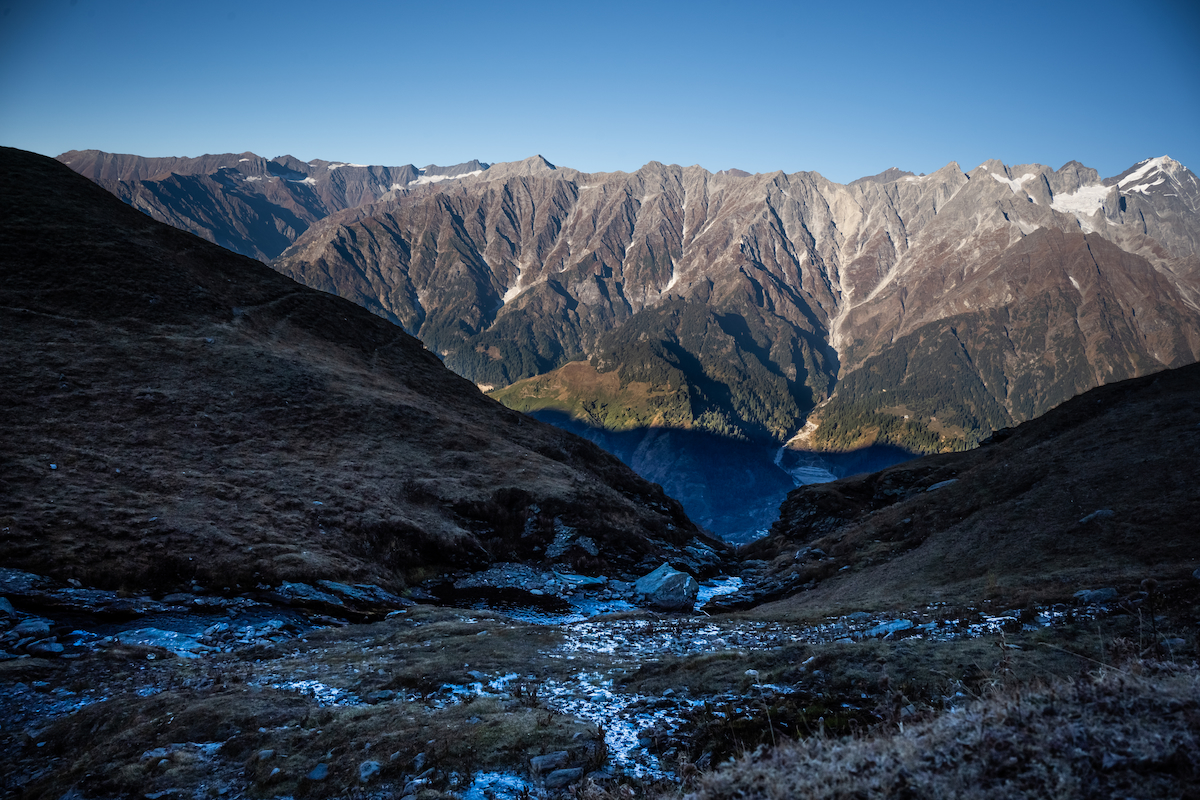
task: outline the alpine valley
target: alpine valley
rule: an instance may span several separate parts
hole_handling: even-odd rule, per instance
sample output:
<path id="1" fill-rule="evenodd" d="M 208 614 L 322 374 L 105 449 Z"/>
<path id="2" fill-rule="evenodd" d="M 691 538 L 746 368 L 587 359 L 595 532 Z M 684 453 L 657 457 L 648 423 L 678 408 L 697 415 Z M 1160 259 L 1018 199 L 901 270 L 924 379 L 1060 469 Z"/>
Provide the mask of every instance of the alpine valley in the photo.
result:
<path id="1" fill-rule="evenodd" d="M 1161 158 L 1104 182 L 1080 166 L 885 176 L 840 187 L 812 175 L 753 176 L 651 165 L 633 175 L 584 176 L 534 161 L 438 172 L 219 157 L 182 163 L 89 155 L 145 212 L 191 220 L 212 238 L 273 228 L 296 197 L 345 207 L 312 221 L 271 267 L 151 218 L 51 158 L 0 147 L 0 421 L 0 794 L 22 800 L 209 799 L 593 800 L 944 797 L 1195 797 L 1200 786 L 1199 364 L 1196 358 L 1194 178 Z M 491 381 L 494 394 L 624 447 L 631 461 L 703 475 L 699 492 L 730 505 L 768 505 L 744 486 L 775 470 L 769 533 L 737 549 L 709 535 L 668 492 L 586 439 L 527 416 L 479 390 Z M 186 213 L 153 205 L 183 185 L 206 187 Z M 878 468 L 911 452 L 850 449 L 872 441 L 938 451 Z M 759 459 L 746 481 L 719 483 Z"/>
<path id="2" fill-rule="evenodd" d="M 1107 179 L 1075 161 L 1057 168 L 988 161 L 967 172 L 954 162 L 927 176 L 894 169 L 841 186 L 813 172 L 754 174 L 650 163 L 635 172 L 587 174 L 535 158 L 492 165 L 474 161 L 447 168 L 381 167 L 244 154 L 168 160 L 74 150 L 58 159 L 152 216 L 263 261 L 303 284 L 350 299 L 421 339 L 445 364 L 506 404 L 591 438 L 679 499 L 694 520 L 730 541 L 746 541 L 766 532 L 785 493 L 793 486 L 888 466 L 917 454 L 967 449 L 994 431 L 1029 419 L 1092 387 L 1200 360 L 1200 185 L 1192 172 L 1167 156 L 1149 159 Z"/>

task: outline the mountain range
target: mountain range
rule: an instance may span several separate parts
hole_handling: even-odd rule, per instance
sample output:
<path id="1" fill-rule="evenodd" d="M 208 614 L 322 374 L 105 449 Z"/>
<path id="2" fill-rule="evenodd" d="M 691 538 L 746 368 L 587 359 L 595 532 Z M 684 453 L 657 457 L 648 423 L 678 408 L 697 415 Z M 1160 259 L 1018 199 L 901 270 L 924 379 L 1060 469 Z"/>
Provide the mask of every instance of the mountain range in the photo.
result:
<path id="1" fill-rule="evenodd" d="M 310 191 L 326 199 L 299 224 L 280 227 L 283 211 L 257 214 L 258 231 L 270 218 L 273 246 L 240 247 L 302 283 L 352 300 L 418 337 L 450 367 L 512 407 L 565 423 L 614 450 L 642 451 L 638 469 L 680 497 L 699 521 L 727 535 L 766 526 L 781 495 L 770 457 L 729 472 L 699 453 L 733 440 L 805 451 L 850 451 L 882 443 L 916 453 L 966 449 L 1000 428 L 1030 419 L 1094 386 L 1200 360 L 1200 185 L 1191 171 L 1166 156 L 1146 160 L 1111 178 L 1073 161 L 1059 168 L 986 162 L 966 172 L 953 162 L 928 176 L 893 169 L 842 186 L 811 172 L 753 174 L 651 163 L 632 173 L 583 173 L 540 158 L 488 166 L 475 161 L 446 170 L 347 166 L 329 162 L 225 156 L 173 162 L 88 152 L 58 158 L 160 219 L 198 231 L 209 218 L 211 239 L 241 216 L 232 198 L 270 189 L 280 198 Z M 763 502 L 753 518 L 724 522 L 717 495 L 732 482 Z M 687 453 L 661 447 L 664 429 L 713 437 Z M 164 187 L 204 184 L 206 201 L 190 208 Z M 675 465 L 690 460 L 700 465 L 681 476 Z"/>

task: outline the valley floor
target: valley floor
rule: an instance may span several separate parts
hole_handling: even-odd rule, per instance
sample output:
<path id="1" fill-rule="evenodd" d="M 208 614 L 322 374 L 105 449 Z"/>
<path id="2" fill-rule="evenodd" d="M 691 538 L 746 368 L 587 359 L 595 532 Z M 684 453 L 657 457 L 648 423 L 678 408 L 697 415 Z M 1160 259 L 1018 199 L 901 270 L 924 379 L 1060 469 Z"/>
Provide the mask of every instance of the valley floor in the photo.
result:
<path id="1" fill-rule="evenodd" d="M 748 791 L 738 776 L 761 768 L 768 753 L 791 742 L 865 742 L 899 735 L 1027 687 L 1085 674 L 1127 674 L 1142 656 L 1173 681 L 1194 673 L 1196 608 L 1187 596 L 1156 598 L 1155 613 L 1100 592 L 1059 606 L 1012 609 L 929 607 L 892 615 L 865 612 L 815 619 L 660 614 L 627 612 L 565 623 L 533 624 L 490 610 L 409 606 L 367 625 L 287 610 L 249 618 L 234 608 L 175 626 L 203 633 L 174 636 L 129 625 L 115 632 L 76 616 L 61 653 L 0 661 L 0 773 L 5 794 L 26 798 L 145 796 L 149 798 L 252 797 L 530 797 L 573 791 L 598 798 L 658 795 L 692 789 L 714 798 Z M 59 630 L 66 621 L 18 611 L 6 621 L 8 645 L 40 625 Z M 1196 739 L 1176 744 L 1181 761 L 1163 786 L 1195 785 Z M 1200 720 L 1197 698 L 1183 693 L 1184 734 Z"/>

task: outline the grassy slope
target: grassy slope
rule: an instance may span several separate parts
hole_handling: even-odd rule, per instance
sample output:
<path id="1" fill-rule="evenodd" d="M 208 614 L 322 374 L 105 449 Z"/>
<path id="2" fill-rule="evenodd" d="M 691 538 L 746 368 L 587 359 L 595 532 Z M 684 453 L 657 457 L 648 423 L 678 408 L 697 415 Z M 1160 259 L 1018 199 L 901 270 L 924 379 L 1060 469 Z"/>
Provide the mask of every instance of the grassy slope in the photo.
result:
<path id="1" fill-rule="evenodd" d="M 339 577 L 398 586 L 431 570 L 484 564 L 496 558 L 537 560 L 561 522 L 600 542 L 605 557 L 572 565 L 580 569 L 618 569 L 696 532 L 678 504 L 591 443 L 509 411 L 445 369 L 415 338 L 349 302 L 305 288 L 257 263 L 149 219 L 54 161 L 6 148 L 0 186 L 6 221 L 0 240 L 0 322 L 5 329 L 0 415 L 5 421 L 0 457 L 0 562 L 99 586 L 174 586 L 196 578 L 214 586 Z"/>
<path id="2" fill-rule="evenodd" d="M 1011 431 L 1006 439 L 968 452 L 929 456 L 868 475 L 797 489 L 788 496 L 771 536 L 747 546 L 747 556 L 769 560 L 768 571 L 812 588 L 757 612 L 769 616 L 790 609 L 798 613 L 829 608 L 895 607 L 932 601 L 977 602 L 986 597 L 1008 597 L 1012 601 L 1058 598 L 1095 585 L 1135 586 L 1141 579 L 1188 580 L 1197 565 L 1200 467 L 1194 455 L 1200 450 L 1200 364 L 1097 388 Z M 818 547 L 829 555 L 824 559 L 795 555 L 802 546 Z M 929 486 L 948 480 L 957 481 L 931 492 Z"/>

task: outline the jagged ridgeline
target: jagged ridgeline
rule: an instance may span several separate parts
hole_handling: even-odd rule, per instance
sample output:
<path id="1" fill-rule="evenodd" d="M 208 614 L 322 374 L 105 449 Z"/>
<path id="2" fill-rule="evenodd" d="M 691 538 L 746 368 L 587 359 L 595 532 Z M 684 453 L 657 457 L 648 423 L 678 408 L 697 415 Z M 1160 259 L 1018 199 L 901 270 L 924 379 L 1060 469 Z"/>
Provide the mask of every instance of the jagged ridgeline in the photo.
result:
<path id="1" fill-rule="evenodd" d="M 1200 185 L 1189 169 L 1165 156 L 1146 160 L 1109 179 L 1074 161 L 1060 168 L 987 162 L 965 173 L 955 162 L 927 176 L 892 170 L 842 186 L 810 172 L 757 174 L 650 163 L 633 173 L 582 173 L 539 158 L 493 166 L 472 162 L 439 172 L 287 160 L 290 178 L 254 172 L 255 158 L 243 154 L 216 184 L 264 193 L 271 181 L 330 193 L 335 175 L 341 183 L 327 215 L 311 223 L 271 266 L 310 286 L 346 297 L 416 334 L 453 369 L 518 409 L 562 411 L 589 425 L 618 431 L 651 426 L 683 428 L 740 439 L 785 441 L 811 421 L 801 438 L 808 447 L 839 451 L 883 442 L 922 452 L 968 448 L 991 431 L 1035 416 L 1090 387 L 1200 359 Z M 152 212 L 169 221 L 173 200 L 159 191 Z M 74 166 L 112 161 L 67 159 Z"/>

